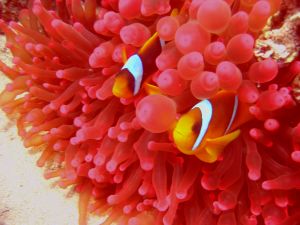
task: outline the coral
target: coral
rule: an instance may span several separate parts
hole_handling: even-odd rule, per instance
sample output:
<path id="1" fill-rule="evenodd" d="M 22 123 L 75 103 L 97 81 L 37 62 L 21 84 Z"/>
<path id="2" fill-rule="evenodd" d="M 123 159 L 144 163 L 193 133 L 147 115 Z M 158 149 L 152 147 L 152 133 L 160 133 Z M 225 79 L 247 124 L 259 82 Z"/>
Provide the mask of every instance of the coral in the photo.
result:
<path id="1" fill-rule="evenodd" d="M 295 0 L 289 0 L 282 3 L 281 10 L 276 13 L 268 19 L 267 25 L 264 27 L 263 31 L 260 35 L 256 41 L 256 47 L 254 52 L 256 56 L 260 59 L 265 59 L 271 57 L 281 64 L 289 63 L 293 61 L 297 58 L 300 46 L 300 42 L 298 33 L 298 29 L 300 24 L 300 13 L 299 11 L 300 7 L 299 3 Z"/>
<path id="2" fill-rule="evenodd" d="M 113 223 L 135 225 L 161 224 L 168 225 L 253 225 L 257 224 L 282 225 L 297 225 L 300 219 L 300 153 L 299 58 L 295 58 L 292 63 L 283 65 L 276 57 L 255 58 L 256 41 L 270 17 L 280 9 L 281 0 L 258 1 L 254 0 L 195 0 L 191 1 L 175 0 L 101 0 L 56 0 L 30 1 L 29 8 L 20 11 L 18 23 L 0 21 L 0 27 L 7 37 L 6 47 L 12 52 L 14 67 L 9 67 L 0 61 L 0 68 L 11 80 L 0 96 L 0 105 L 10 118 L 15 119 L 21 137 L 26 147 L 39 149 L 41 155 L 36 165 L 45 168 L 45 179 L 56 178 L 61 188 L 73 186 L 79 194 L 80 225 L 87 224 L 88 214 L 107 215 L 106 225 Z M 238 113 L 240 136 L 220 150 L 216 144 L 212 150 L 217 162 L 207 163 L 194 156 L 182 153 L 174 143 L 172 132 L 179 118 L 189 112 L 200 100 L 213 98 L 221 90 L 233 92 L 248 113 Z M 117 98 L 112 91 L 116 76 L 122 68 L 126 59 L 143 50 L 149 54 L 143 60 L 147 74 L 139 92 L 129 98 Z M 143 46 L 151 36 L 161 38 L 162 48 L 158 53 L 155 45 L 149 48 Z M 226 113 L 212 114 L 220 124 L 229 119 Z M 199 126 L 193 126 L 193 131 L 199 130 Z M 128 80 L 128 86 L 132 85 L 132 80 Z"/>
<path id="3" fill-rule="evenodd" d="M 18 18 L 19 11 L 27 5 L 28 1 L 29 0 L 23 0 L 19 1 L 15 0 L 4 0 L 0 2 L 0 19 L 2 19 L 6 21 L 13 20 L 17 20 Z"/>

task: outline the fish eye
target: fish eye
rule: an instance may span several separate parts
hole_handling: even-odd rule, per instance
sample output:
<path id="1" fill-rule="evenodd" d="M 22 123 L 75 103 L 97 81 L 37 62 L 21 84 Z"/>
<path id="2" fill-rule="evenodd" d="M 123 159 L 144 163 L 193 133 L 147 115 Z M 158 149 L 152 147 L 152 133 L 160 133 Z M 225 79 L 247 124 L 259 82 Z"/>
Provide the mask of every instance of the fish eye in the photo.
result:
<path id="1" fill-rule="evenodd" d="M 192 129 L 194 133 L 199 133 L 201 128 L 201 124 L 202 126 L 201 122 L 199 123 L 197 123 L 193 125 Z"/>
<path id="2" fill-rule="evenodd" d="M 201 120 L 202 116 L 202 113 L 199 109 L 198 111 L 199 115 L 200 113 L 199 118 L 201 118 L 197 121 L 195 123 L 192 127 L 192 130 L 195 134 L 199 134 L 200 131 L 202 126 L 202 118 Z"/>
<path id="3" fill-rule="evenodd" d="M 191 129 L 195 134 L 199 134 L 200 131 L 202 126 L 202 114 L 201 110 L 197 109 L 192 109 L 196 111 L 194 112 L 197 112 L 197 117 L 195 117 L 195 122 L 191 128 Z"/>

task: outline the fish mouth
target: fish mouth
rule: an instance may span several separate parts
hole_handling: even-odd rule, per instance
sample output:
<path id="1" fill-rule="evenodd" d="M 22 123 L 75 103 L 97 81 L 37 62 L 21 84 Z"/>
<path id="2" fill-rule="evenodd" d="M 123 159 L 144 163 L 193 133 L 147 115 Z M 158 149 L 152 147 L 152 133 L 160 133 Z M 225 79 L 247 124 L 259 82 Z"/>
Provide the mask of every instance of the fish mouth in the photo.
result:
<path id="1" fill-rule="evenodd" d="M 198 108 L 193 108 L 193 109 L 186 113 L 182 115 L 180 119 L 178 120 L 175 128 L 173 132 L 174 141 L 178 149 L 184 153 L 185 154 L 195 154 L 195 150 L 193 150 L 193 148 L 197 139 L 202 124 L 201 117 L 201 112 Z"/>
<path id="2" fill-rule="evenodd" d="M 174 141 L 178 149 L 184 153 L 185 154 L 193 154 L 192 148 L 196 140 L 195 135 L 192 129 L 186 130 L 182 130 L 178 128 L 175 128 L 173 132 Z"/>
<path id="3" fill-rule="evenodd" d="M 129 98 L 133 97 L 133 94 L 129 92 L 129 91 L 125 89 L 121 89 L 117 87 L 115 89 L 114 87 L 112 91 L 114 95 L 115 96 L 119 98 Z"/>
<path id="4" fill-rule="evenodd" d="M 121 92 L 115 91 L 113 92 L 114 96 L 115 96 L 119 98 L 122 98 L 123 97 Z"/>

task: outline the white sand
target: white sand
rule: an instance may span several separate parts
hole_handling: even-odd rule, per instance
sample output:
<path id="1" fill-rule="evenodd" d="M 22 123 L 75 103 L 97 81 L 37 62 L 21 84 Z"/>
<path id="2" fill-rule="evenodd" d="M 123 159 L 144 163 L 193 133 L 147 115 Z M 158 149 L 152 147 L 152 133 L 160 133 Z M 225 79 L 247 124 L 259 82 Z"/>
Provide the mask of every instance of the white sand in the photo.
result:
<path id="1" fill-rule="evenodd" d="M 78 217 L 77 204 L 78 196 L 67 197 L 69 194 L 68 190 L 63 190 L 53 187 L 55 184 L 53 180 L 48 181 L 43 178 L 43 170 L 34 165 L 39 155 L 39 154 L 31 155 L 28 149 L 24 148 L 20 139 L 17 134 L 17 131 L 14 122 L 8 120 L 4 113 L 0 110 L 0 225 L 77 225 Z M 5 61 L 9 61 L 7 52 L 3 51 L 4 43 L 4 38 L 0 36 L 0 60 Z M 2 90 L 8 81 L 0 71 L 0 90 Z M 94 221 L 90 221 L 89 225 L 94 225 L 99 224 L 99 218 L 93 218 Z"/>

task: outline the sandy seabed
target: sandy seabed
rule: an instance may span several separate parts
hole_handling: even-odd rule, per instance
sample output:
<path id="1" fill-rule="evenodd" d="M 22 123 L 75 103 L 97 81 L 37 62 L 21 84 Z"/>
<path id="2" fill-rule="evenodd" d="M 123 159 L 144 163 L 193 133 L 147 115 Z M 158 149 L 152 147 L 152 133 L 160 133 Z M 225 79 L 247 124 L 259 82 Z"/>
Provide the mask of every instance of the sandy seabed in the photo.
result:
<path id="1" fill-rule="evenodd" d="M 14 121 L 10 121 L 2 111 L 0 111 L 0 225 L 78 225 L 78 196 L 72 194 L 72 190 L 62 190 L 55 186 L 57 185 L 55 181 L 51 180 L 48 181 L 43 178 L 43 169 L 37 167 L 36 162 L 40 153 L 33 154 L 29 149 L 24 148 L 21 139 L 17 134 L 17 130 Z M 4 48 L 5 44 L 5 38 L 0 35 L 0 60 L 10 64 L 10 57 L 8 51 Z M 0 71 L 0 90 L 2 91 L 9 81 Z M 95 225 L 100 223 L 99 218 L 92 218 L 90 220 L 89 225 Z"/>

